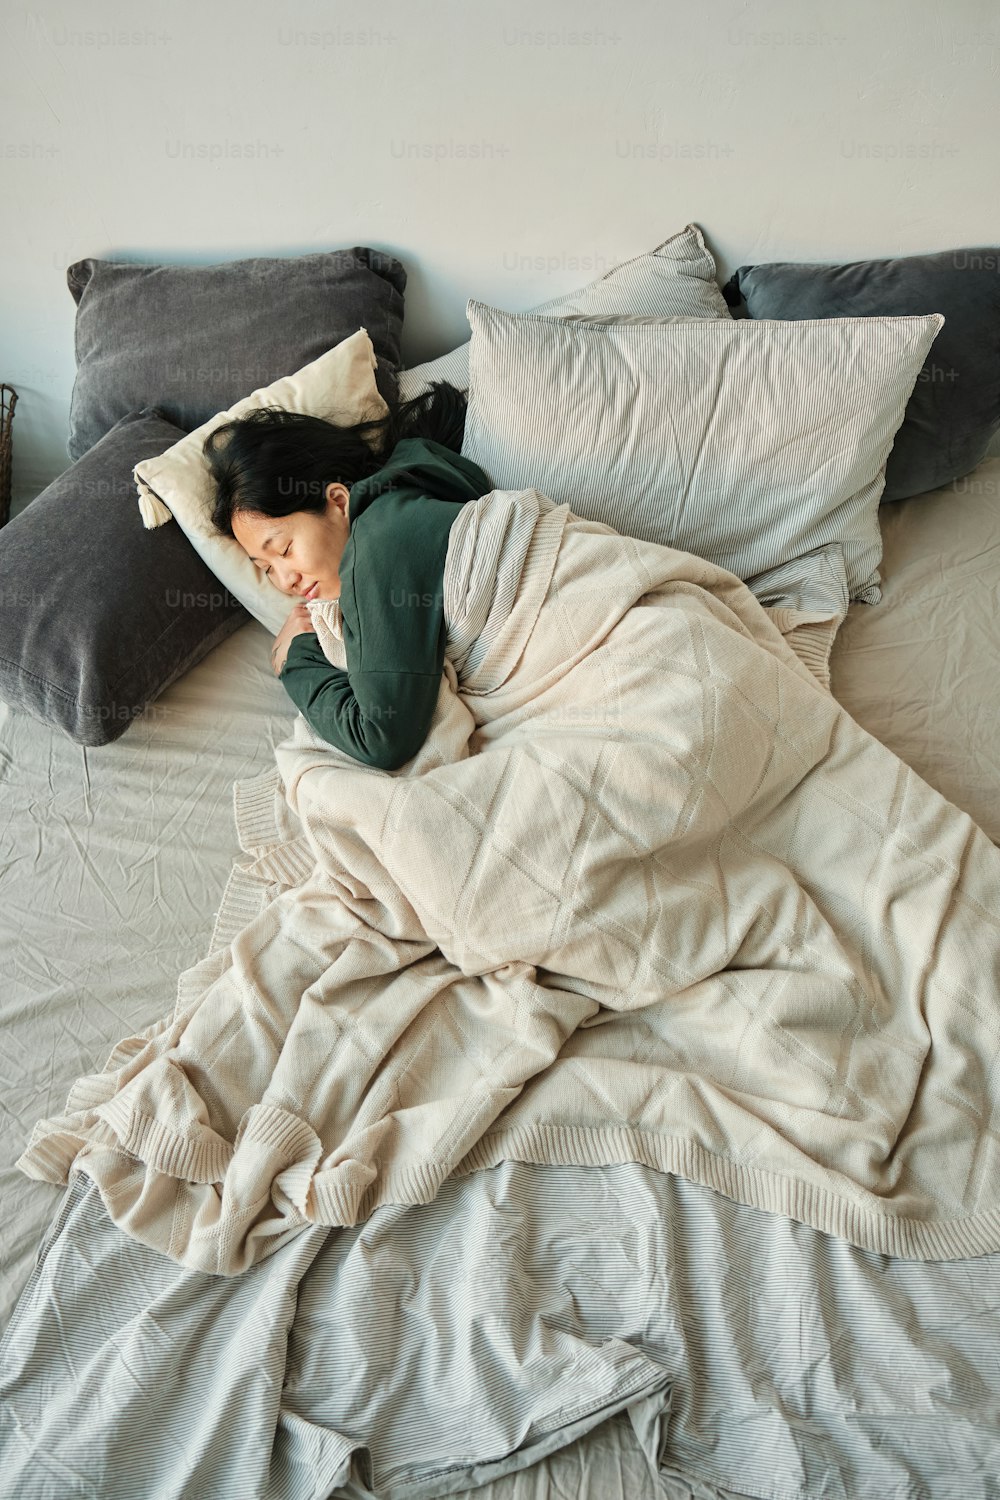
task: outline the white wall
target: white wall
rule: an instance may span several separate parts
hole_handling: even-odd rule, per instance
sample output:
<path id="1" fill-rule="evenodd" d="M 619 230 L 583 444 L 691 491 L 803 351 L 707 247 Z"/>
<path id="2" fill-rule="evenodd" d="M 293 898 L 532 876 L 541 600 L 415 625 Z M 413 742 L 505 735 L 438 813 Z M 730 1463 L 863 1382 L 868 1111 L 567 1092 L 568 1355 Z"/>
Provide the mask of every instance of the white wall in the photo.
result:
<path id="1" fill-rule="evenodd" d="M 275 4 L 268 0 L 171 0 L 165 4 L 5 0 L 0 12 L 1 376 L 20 392 L 15 422 L 15 504 L 23 504 L 65 467 L 75 308 L 65 283 L 65 267 L 84 256 L 196 264 L 258 254 L 290 255 L 360 243 L 393 252 L 408 269 L 403 364 L 434 357 L 469 336 L 463 308 L 469 295 L 518 311 L 583 283 L 695 220 L 704 230 L 724 278 L 745 261 L 856 259 L 999 242 L 998 6 L 990 0 L 746 0 L 622 0 L 617 4 L 389 0 Z"/>

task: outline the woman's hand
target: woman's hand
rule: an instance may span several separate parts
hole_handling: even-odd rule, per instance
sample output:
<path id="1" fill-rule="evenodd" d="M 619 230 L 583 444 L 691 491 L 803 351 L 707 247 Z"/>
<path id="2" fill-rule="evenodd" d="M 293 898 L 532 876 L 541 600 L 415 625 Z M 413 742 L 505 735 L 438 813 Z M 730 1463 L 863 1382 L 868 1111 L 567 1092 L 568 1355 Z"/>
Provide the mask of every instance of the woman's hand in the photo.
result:
<path id="1" fill-rule="evenodd" d="M 303 601 L 294 606 L 275 640 L 271 655 L 272 667 L 279 677 L 284 665 L 291 640 L 297 635 L 306 632 L 316 633 L 307 606 Z"/>

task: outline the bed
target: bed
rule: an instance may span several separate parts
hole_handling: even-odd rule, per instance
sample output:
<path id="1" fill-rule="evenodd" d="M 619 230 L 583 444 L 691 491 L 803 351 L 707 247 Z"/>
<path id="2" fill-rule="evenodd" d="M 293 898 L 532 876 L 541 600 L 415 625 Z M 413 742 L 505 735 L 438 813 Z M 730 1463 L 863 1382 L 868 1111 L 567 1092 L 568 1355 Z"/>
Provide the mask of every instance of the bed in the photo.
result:
<path id="1" fill-rule="evenodd" d="M 91 749 L 10 704 L 0 704 L 3 1097 L 0 1494 L 27 1497 L 414 1497 L 474 1492 L 497 1500 L 559 1495 L 697 1500 L 804 1500 L 808 1496 L 994 1497 L 1000 1494 L 999 1255 L 926 1261 L 888 1257 L 645 1165 L 561 1166 L 510 1160 L 447 1180 L 429 1203 L 385 1205 L 354 1227 L 313 1225 L 235 1278 L 185 1268 L 121 1232 L 83 1172 L 60 1191 L 15 1169 L 37 1119 L 58 1114 L 75 1079 L 93 1071 L 121 1038 L 158 1023 L 171 1002 L 179 974 L 220 943 L 219 908 L 239 852 L 232 789 L 266 780 L 293 718 L 285 692 L 268 668 L 269 630 L 252 618 L 217 642 L 161 692 L 115 741 Z M 963 477 L 881 508 L 881 603 L 852 602 L 832 644 L 830 686 L 849 714 L 1000 844 L 996 607 L 1000 578 L 1000 454 L 990 453 Z"/>

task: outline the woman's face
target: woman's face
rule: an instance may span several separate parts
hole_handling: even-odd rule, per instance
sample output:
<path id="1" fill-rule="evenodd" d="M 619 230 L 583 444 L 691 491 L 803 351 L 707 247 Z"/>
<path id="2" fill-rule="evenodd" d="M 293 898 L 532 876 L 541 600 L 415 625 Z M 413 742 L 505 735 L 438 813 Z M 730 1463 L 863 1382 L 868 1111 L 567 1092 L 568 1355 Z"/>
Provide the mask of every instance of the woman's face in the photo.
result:
<path id="1" fill-rule="evenodd" d="M 340 595 L 339 565 L 349 536 L 349 490 L 345 485 L 332 483 L 326 487 L 326 513 L 299 511 L 277 518 L 244 511 L 235 511 L 232 518 L 233 534 L 243 549 L 281 592 L 292 597 L 334 599 Z"/>

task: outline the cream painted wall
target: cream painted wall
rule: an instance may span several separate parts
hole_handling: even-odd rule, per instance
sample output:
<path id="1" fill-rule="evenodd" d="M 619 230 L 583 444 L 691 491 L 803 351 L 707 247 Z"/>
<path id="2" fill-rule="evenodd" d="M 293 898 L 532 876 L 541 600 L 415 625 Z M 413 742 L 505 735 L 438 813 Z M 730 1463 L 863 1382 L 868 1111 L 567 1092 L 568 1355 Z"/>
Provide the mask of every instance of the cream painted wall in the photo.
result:
<path id="1" fill-rule="evenodd" d="M 75 308 L 65 283 L 65 267 L 82 256 L 200 264 L 257 254 L 289 255 L 362 243 L 397 254 L 408 270 L 403 364 L 433 357 L 469 337 L 464 308 L 469 295 L 518 311 L 586 282 L 694 220 L 702 226 L 724 279 L 742 262 L 780 259 L 845 260 L 1000 242 L 999 8 L 994 0 L 746 0 L 622 0 L 617 4 L 390 0 L 276 5 L 267 0 L 170 0 L 170 4 L 5 0 L 0 13 L 2 248 L 0 375 L 20 392 L 15 422 L 15 508 L 65 469 Z"/>

